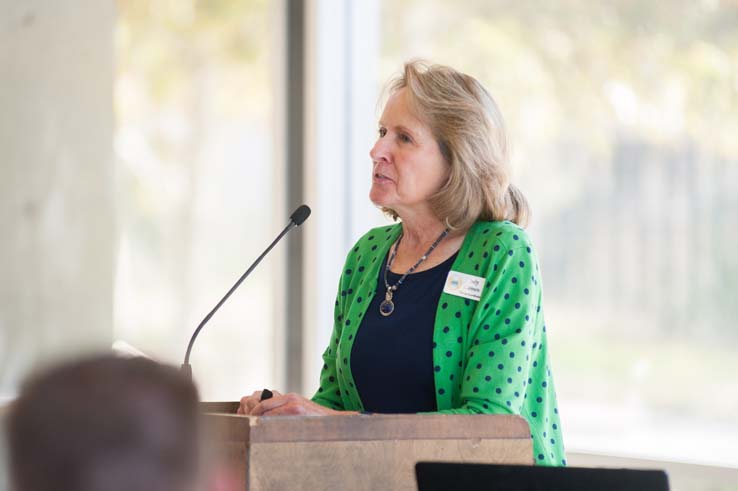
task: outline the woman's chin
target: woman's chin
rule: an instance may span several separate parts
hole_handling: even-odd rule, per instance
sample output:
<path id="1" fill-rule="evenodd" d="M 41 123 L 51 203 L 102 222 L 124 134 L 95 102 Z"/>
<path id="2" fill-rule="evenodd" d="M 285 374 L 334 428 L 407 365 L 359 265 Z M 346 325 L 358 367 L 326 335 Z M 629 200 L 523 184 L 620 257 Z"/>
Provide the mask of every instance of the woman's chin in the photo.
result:
<path id="1" fill-rule="evenodd" d="M 371 202 L 375 205 L 379 207 L 391 207 L 392 201 L 383 190 L 376 189 L 376 187 L 372 187 L 369 194 L 369 198 Z"/>

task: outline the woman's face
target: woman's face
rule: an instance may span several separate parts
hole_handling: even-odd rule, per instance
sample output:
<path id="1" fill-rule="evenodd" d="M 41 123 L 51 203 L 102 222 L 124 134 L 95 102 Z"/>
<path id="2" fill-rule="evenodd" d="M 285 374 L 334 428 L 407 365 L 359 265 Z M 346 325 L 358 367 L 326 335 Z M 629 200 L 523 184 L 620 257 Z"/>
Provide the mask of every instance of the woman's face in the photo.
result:
<path id="1" fill-rule="evenodd" d="M 407 90 L 403 88 L 395 93 L 388 99 L 379 123 L 379 136 L 370 153 L 373 163 L 373 177 L 370 198 L 374 204 L 395 210 L 399 215 L 428 210 L 428 198 L 438 191 L 448 178 L 449 169 L 429 128 L 417 119 L 409 110 Z"/>

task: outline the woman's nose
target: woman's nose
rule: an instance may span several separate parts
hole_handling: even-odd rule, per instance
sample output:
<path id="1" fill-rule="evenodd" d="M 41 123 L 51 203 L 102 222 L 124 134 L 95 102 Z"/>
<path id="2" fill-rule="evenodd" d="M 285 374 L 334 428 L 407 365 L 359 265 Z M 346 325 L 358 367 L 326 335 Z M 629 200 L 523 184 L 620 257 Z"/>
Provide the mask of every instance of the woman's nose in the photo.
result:
<path id="1" fill-rule="evenodd" d="M 379 138 L 374 145 L 370 151 L 370 156 L 372 161 L 376 162 L 381 160 L 388 161 L 389 151 L 386 143 L 383 138 Z"/>

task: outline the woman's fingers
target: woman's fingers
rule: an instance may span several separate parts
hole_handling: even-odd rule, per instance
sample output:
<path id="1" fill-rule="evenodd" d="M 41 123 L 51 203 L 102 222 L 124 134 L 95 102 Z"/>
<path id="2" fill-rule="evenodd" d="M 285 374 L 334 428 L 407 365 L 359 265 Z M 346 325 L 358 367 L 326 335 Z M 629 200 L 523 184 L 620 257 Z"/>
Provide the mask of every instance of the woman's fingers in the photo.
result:
<path id="1" fill-rule="evenodd" d="M 272 398 L 261 400 L 262 391 L 255 391 L 251 395 L 242 397 L 236 414 L 257 416 L 268 415 L 291 414 L 322 414 L 322 412 L 315 410 L 315 406 L 322 409 L 322 406 L 318 406 L 314 403 L 297 394 L 291 393 L 284 395 L 278 391 L 272 390 Z"/>
<path id="2" fill-rule="evenodd" d="M 297 394 L 292 393 L 285 395 L 280 395 L 261 402 L 249 413 L 254 416 L 300 415 L 322 415 L 335 414 L 336 412 L 311 401 Z"/>
<path id="3" fill-rule="evenodd" d="M 309 415 L 309 411 L 305 406 L 298 404 L 291 403 L 287 403 L 282 405 L 268 411 L 262 414 L 262 416 L 278 416 L 301 415 Z"/>
<path id="4" fill-rule="evenodd" d="M 290 404 L 294 402 L 295 397 L 300 397 L 293 394 L 283 395 L 274 393 L 272 398 L 262 401 L 252 408 L 249 414 L 253 416 L 260 416 L 277 408 L 286 404 Z"/>
<path id="5" fill-rule="evenodd" d="M 258 404 L 261 396 L 261 391 L 255 391 L 249 396 L 245 396 L 241 398 L 237 414 L 246 415 L 250 414 L 251 410 Z"/>

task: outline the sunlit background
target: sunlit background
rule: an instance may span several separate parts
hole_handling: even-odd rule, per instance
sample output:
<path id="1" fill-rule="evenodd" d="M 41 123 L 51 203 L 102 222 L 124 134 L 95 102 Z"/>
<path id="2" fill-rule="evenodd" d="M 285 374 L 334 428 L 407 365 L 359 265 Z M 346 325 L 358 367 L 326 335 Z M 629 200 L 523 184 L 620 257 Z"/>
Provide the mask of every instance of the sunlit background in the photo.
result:
<path id="1" fill-rule="evenodd" d="M 219 1 L 215 2 L 126 0 L 119 2 L 115 33 L 116 65 L 114 95 L 116 127 L 114 141 L 117 177 L 117 223 L 120 236 L 115 279 L 115 336 L 154 357 L 180 363 L 191 332 L 285 223 L 287 218 L 273 212 L 284 192 L 273 150 L 275 126 L 274 45 L 272 5 L 267 1 Z M 202 391 L 205 398 L 233 399 L 252 385 L 276 386 L 275 367 L 274 310 L 279 298 L 276 266 L 279 252 L 254 273 L 222 311 L 194 349 L 192 363 L 198 376 L 208 380 Z"/>
<path id="2" fill-rule="evenodd" d="M 568 452 L 700 465 L 700 479 L 671 480 L 673 489 L 738 489 L 738 301 L 738 18 L 738 3 L 727 1 L 610 2 L 571 0 L 560 2 L 368 0 L 362 2 L 317 0 L 305 3 L 305 140 L 304 197 L 315 213 L 297 233 L 304 235 L 304 309 L 303 377 L 289 382 L 284 367 L 293 354 L 284 344 L 285 283 L 291 281 L 286 248 L 277 248 L 215 317 L 194 348 L 192 363 L 204 399 L 233 400 L 257 388 L 299 386 L 309 396 L 316 387 L 321 352 L 330 332 L 331 305 L 344 254 L 362 231 L 387 220 L 367 202 L 369 158 L 383 82 L 400 71 L 403 61 L 418 57 L 451 65 L 478 78 L 497 99 L 508 122 L 516 180 L 532 204 L 531 234 L 542 261 L 547 326 Z M 29 370 L 60 358 L 121 341 L 157 359 L 179 364 L 194 327 L 286 223 L 295 202 L 288 193 L 284 130 L 291 108 L 285 107 L 286 13 L 292 2 L 261 0 L 120 0 L 114 4 L 78 0 L 74 8 L 40 0 L 23 4 L 2 0 L 0 20 L 0 107 L 8 108 L 0 118 L 0 194 L 3 240 L 0 328 L 0 397 L 10 399 Z"/>

